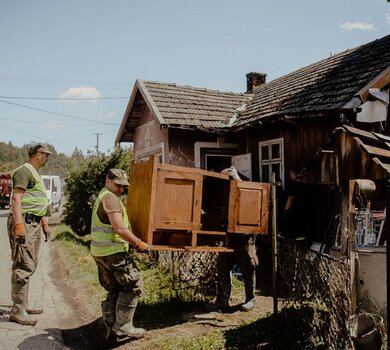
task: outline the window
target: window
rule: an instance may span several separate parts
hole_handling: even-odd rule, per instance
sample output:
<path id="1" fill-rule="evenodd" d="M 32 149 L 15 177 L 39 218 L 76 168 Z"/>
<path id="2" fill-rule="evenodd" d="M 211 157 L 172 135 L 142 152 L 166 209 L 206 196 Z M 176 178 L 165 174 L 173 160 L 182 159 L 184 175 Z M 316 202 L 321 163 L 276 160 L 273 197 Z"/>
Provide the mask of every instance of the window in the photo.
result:
<path id="1" fill-rule="evenodd" d="M 266 141 L 259 142 L 259 149 L 260 181 L 268 183 L 271 181 L 271 177 L 272 173 L 275 173 L 276 181 L 281 180 L 284 184 L 284 170 L 283 166 L 284 162 L 283 155 L 284 151 L 283 150 L 284 147 L 283 138 L 276 139 Z"/>
<path id="2" fill-rule="evenodd" d="M 227 155 L 219 154 L 205 154 L 205 162 L 204 169 L 217 172 L 221 172 L 222 170 L 231 166 L 231 159 L 232 155 L 231 154 Z"/>
<path id="3" fill-rule="evenodd" d="M 226 164 L 231 165 L 231 157 L 236 154 L 237 144 L 224 142 L 224 138 L 220 137 L 222 138 L 218 138 L 217 142 L 194 142 L 194 155 L 195 167 L 209 170 L 213 170 L 217 172 L 222 170 L 226 167 Z"/>

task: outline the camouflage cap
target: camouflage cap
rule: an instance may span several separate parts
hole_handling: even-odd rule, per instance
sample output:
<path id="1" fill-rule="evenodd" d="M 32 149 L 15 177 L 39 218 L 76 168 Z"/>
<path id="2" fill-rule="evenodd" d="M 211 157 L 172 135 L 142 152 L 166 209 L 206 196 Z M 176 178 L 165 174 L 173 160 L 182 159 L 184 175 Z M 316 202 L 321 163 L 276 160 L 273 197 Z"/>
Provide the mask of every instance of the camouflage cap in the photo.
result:
<path id="1" fill-rule="evenodd" d="M 129 186 L 128 180 L 128 176 L 126 172 L 124 170 L 118 169 L 112 168 L 114 169 L 110 169 L 107 175 L 110 180 L 111 180 L 118 185 Z"/>
<path id="2" fill-rule="evenodd" d="M 40 152 L 48 154 L 52 154 L 52 153 L 47 146 L 47 145 L 39 143 L 38 144 L 34 144 L 30 145 L 29 149 L 28 150 L 28 155 L 32 155 L 36 153 Z"/>

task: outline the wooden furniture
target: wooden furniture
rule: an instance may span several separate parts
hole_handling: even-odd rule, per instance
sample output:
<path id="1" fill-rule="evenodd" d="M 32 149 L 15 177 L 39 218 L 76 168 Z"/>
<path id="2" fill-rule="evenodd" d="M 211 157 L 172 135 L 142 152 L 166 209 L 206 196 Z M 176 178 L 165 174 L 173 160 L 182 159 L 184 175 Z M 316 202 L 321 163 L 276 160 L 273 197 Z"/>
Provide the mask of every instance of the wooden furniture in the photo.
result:
<path id="1" fill-rule="evenodd" d="M 133 232 L 144 241 L 152 245 L 154 250 L 205 251 L 225 252 L 232 251 L 229 238 L 234 234 L 267 234 L 268 229 L 269 193 L 269 184 L 231 180 L 225 175 L 200 169 L 177 166 L 158 163 L 157 158 L 152 157 L 147 161 L 138 163 L 132 162 L 130 170 L 130 185 L 128 195 L 128 212 Z"/>

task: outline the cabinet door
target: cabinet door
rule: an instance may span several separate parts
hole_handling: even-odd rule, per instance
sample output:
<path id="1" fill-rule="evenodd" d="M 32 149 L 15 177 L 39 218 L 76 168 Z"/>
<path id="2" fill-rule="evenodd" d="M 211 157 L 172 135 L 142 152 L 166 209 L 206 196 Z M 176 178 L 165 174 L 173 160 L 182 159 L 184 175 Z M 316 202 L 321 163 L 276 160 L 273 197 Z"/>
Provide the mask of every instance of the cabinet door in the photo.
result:
<path id="1" fill-rule="evenodd" d="M 264 234 L 268 234 L 269 204 L 270 185 L 266 183 L 260 183 L 250 182 L 231 180 L 230 188 L 229 209 L 229 215 L 228 232 L 233 233 L 239 233 Z"/>
<path id="2" fill-rule="evenodd" d="M 202 176 L 198 174 L 187 172 L 161 170 L 159 169 L 157 175 L 155 206 L 155 212 L 154 225 L 155 229 L 181 229 L 185 230 L 200 229 L 201 202 L 202 184 Z"/>

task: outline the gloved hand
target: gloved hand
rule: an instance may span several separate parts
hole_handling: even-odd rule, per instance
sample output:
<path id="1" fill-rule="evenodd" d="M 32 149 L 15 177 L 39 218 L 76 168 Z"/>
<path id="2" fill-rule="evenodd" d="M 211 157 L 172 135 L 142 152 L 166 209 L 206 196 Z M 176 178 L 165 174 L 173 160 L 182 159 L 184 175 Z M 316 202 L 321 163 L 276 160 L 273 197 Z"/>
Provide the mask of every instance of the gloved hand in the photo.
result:
<path id="1" fill-rule="evenodd" d="M 230 167 L 225 169 L 220 172 L 223 174 L 228 175 L 231 179 L 236 180 L 241 180 L 235 167 L 234 166 L 230 166 Z"/>
<path id="2" fill-rule="evenodd" d="M 42 219 L 41 222 L 42 228 L 45 238 L 45 242 L 46 242 L 50 239 L 51 235 L 51 231 L 50 227 L 46 221 Z"/>
<path id="3" fill-rule="evenodd" d="M 135 246 L 136 249 L 140 252 L 146 252 L 150 253 L 151 251 L 152 246 L 151 245 L 146 243 L 141 240 L 139 240 L 139 241 Z"/>
<path id="4" fill-rule="evenodd" d="M 24 223 L 20 222 L 21 223 L 16 223 L 15 225 L 15 229 L 14 231 L 16 236 L 25 236 L 26 232 L 25 226 Z"/>

